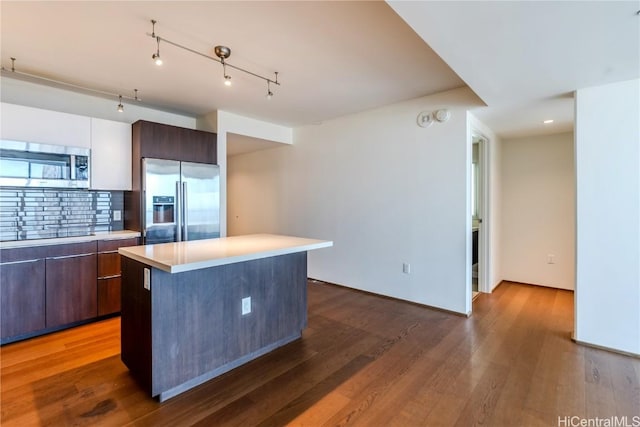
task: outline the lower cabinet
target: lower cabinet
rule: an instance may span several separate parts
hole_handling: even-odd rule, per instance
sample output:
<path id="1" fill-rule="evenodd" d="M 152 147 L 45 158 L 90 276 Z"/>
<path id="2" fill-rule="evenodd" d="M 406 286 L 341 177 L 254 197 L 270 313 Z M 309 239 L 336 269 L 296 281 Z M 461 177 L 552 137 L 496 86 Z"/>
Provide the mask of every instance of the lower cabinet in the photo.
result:
<path id="1" fill-rule="evenodd" d="M 138 245 L 138 238 L 116 240 L 108 240 L 7 249 L 0 249 L 0 332 L 2 344 L 12 342 L 53 331 L 85 321 L 120 312 L 121 275 L 120 256 L 116 250 L 120 247 Z"/>
<path id="2" fill-rule="evenodd" d="M 121 308 L 121 277 L 111 277 L 109 278 L 99 278 L 97 287 L 98 295 L 98 316 L 102 316 L 115 313 L 120 312 Z"/>
<path id="3" fill-rule="evenodd" d="M 36 331 L 45 328 L 45 259 L 29 259 L 18 261 L 0 263 L 0 298 L 2 305 L 0 319 L 1 338 L 16 336 Z"/>
<path id="4" fill-rule="evenodd" d="M 129 239 L 98 241 L 98 277 L 97 281 L 98 303 L 98 316 L 102 316 L 120 312 L 121 300 L 121 257 L 117 251 L 119 247 L 134 246 L 138 244 L 138 238 Z"/>
<path id="5" fill-rule="evenodd" d="M 46 327 L 48 328 L 89 319 L 97 316 L 97 292 L 96 287 L 97 265 L 97 257 L 95 252 L 75 255 L 71 255 L 47 258 L 46 263 Z"/>

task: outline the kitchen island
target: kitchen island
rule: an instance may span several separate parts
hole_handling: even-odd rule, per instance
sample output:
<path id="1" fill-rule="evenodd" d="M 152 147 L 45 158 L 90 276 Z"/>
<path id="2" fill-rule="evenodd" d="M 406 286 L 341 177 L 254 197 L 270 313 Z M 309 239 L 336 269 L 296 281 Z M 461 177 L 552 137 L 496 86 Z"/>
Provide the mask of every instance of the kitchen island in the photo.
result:
<path id="1" fill-rule="evenodd" d="M 120 248 L 122 261 L 121 357 L 133 375 L 151 395 L 163 401 L 299 338 L 307 322 L 307 251 L 332 246 L 332 242 L 279 235 L 260 234 L 244 236 Z"/>

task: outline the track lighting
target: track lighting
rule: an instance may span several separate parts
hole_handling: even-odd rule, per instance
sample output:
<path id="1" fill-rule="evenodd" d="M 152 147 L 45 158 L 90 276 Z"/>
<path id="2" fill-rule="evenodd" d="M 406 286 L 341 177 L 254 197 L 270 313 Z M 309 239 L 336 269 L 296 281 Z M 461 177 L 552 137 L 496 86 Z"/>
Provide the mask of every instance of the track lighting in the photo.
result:
<path id="1" fill-rule="evenodd" d="M 163 62 L 160 56 L 159 49 L 160 38 L 157 38 L 157 52 L 152 55 L 152 59 L 153 59 L 156 65 L 161 66 Z"/>
<path id="2" fill-rule="evenodd" d="M 271 90 L 270 89 L 270 83 L 271 82 L 267 81 L 267 91 L 266 98 L 267 100 L 271 100 L 273 96 L 273 94 Z M 277 76 L 277 73 L 276 74 Z"/>
<path id="3" fill-rule="evenodd" d="M 156 65 L 161 66 L 163 62 L 160 56 L 159 47 L 160 41 L 160 37 L 156 37 L 155 34 L 155 25 L 157 21 L 153 20 L 151 20 L 152 24 L 152 37 L 156 38 L 157 44 L 157 48 L 156 52 L 152 55 L 152 59 L 153 59 Z"/>
<path id="4" fill-rule="evenodd" d="M 42 76 L 37 74 L 27 73 L 16 70 L 15 65 L 16 57 L 11 57 L 11 69 L 9 70 L 2 66 L 0 68 L 2 77 L 9 77 L 40 84 L 47 85 L 53 87 L 62 87 L 82 93 L 88 93 L 110 99 L 117 97 L 119 101 L 117 108 L 118 113 L 124 111 L 123 99 L 139 102 L 143 101 L 138 95 L 138 89 L 134 89 L 134 95 L 133 97 L 111 92 L 75 84 Z"/>
<path id="5" fill-rule="evenodd" d="M 274 93 L 271 91 L 270 84 L 274 84 L 280 86 L 280 82 L 278 80 L 278 72 L 275 72 L 275 79 L 271 79 L 233 65 L 226 62 L 226 60 L 231 54 L 231 50 L 229 47 L 220 45 L 214 47 L 215 57 L 202 53 L 190 48 L 172 41 L 162 38 L 162 41 L 168 44 L 219 63 L 223 66 L 223 71 L 224 83 L 227 87 L 232 85 L 231 76 L 227 74 L 227 66 L 236 70 L 266 81 L 268 86 L 266 97 L 270 100 Z M 151 55 L 158 65 L 162 64 L 162 60 L 160 59 L 159 46 L 161 37 L 155 33 L 155 28 L 156 20 L 151 20 L 152 26 L 152 33 L 148 35 L 156 40 L 157 44 L 156 54 Z"/>
<path id="6" fill-rule="evenodd" d="M 224 62 L 224 58 L 222 58 L 223 72 L 224 80 L 224 84 L 228 87 L 232 85 L 231 78 L 231 76 L 226 74 L 226 65 Z"/>

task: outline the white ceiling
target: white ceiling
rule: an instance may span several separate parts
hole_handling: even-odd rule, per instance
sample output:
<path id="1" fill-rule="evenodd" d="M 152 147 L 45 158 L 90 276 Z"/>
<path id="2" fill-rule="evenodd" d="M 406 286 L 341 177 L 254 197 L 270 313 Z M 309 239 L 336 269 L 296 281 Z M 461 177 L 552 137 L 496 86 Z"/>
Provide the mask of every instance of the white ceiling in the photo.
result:
<path id="1" fill-rule="evenodd" d="M 218 109 L 288 126 L 316 123 L 332 118 L 462 86 L 463 82 L 385 2 L 359 2 L 201 1 L 23 2 L 1 1 L 1 49 L 3 67 L 10 67 L 10 56 L 17 57 L 16 69 L 111 92 L 132 94 L 136 87 L 146 103 L 199 116 Z M 233 50 L 228 62 L 270 78 L 278 70 L 281 86 L 272 88 L 275 95 L 271 100 L 265 99 L 267 82 L 229 70 L 234 85 L 230 88 L 223 86 L 223 72 L 220 64 L 161 42 L 160 49 L 164 64 L 158 68 L 150 58 L 156 48 L 156 42 L 150 36 L 152 18 L 157 20 L 156 32 L 159 36 L 212 56 L 214 45 L 227 45 Z"/>
<path id="2" fill-rule="evenodd" d="M 391 5 L 406 21 L 452 68 L 476 93 L 489 106 L 474 113 L 503 137 L 511 137 L 571 130 L 573 122 L 573 90 L 640 77 L 640 1 L 610 1 L 391 1 Z M 543 119 L 555 119 L 553 126 L 544 126 Z"/>
<path id="3" fill-rule="evenodd" d="M 343 115 L 438 92 L 468 84 L 489 106 L 472 112 L 504 138 L 571 130 L 573 125 L 573 90 L 640 77 L 640 1 L 389 1 L 357 1 L 235 2 L 207 1 L 30 2 L 0 1 L 2 66 L 10 66 L 9 56 L 18 57 L 16 69 L 102 90 L 132 94 L 136 87 L 147 104 L 198 116 L 219 109 L 287 126 L 316 123 Z M 223 87 L 221 65 L 162 43 L 163 67 L 156 67 L 150 59 L 156 44 L 149 36 L 152 18 L 158 20 L 156 34 L 212 56 L 213 45 L 224 44 L 233 49 L 229 62 L 266 76 L 279 70 L 282 86 L 274 88 L 275 96 L 268 102 L 265 82 L 234 72 L 232 88 Z M 555 119 L 553 125 L 542 125 L 542 119 Z"/>

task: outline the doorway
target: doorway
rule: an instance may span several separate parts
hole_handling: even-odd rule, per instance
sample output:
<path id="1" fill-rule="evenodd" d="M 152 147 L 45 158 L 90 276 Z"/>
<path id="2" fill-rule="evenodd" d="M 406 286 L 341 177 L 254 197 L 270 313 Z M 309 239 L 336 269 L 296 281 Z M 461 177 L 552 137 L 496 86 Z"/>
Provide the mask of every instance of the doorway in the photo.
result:
<path id="1" fill-rule="evenodd" d="M 472 299 L 476 298 L 480 292 L 486 292 L 486 268 L 488 257 L 488 253 L 486 245 L 487 241 L 487 224 L 485 220 L 487 216 L 487 192 L 486 188 L 487 178 L 487 158 L 488 142 L 487 138 L 480 134 L 473 132 L 472 137 L 471 182 L 471 232 L 472 236 L 471 281 Z"/>

